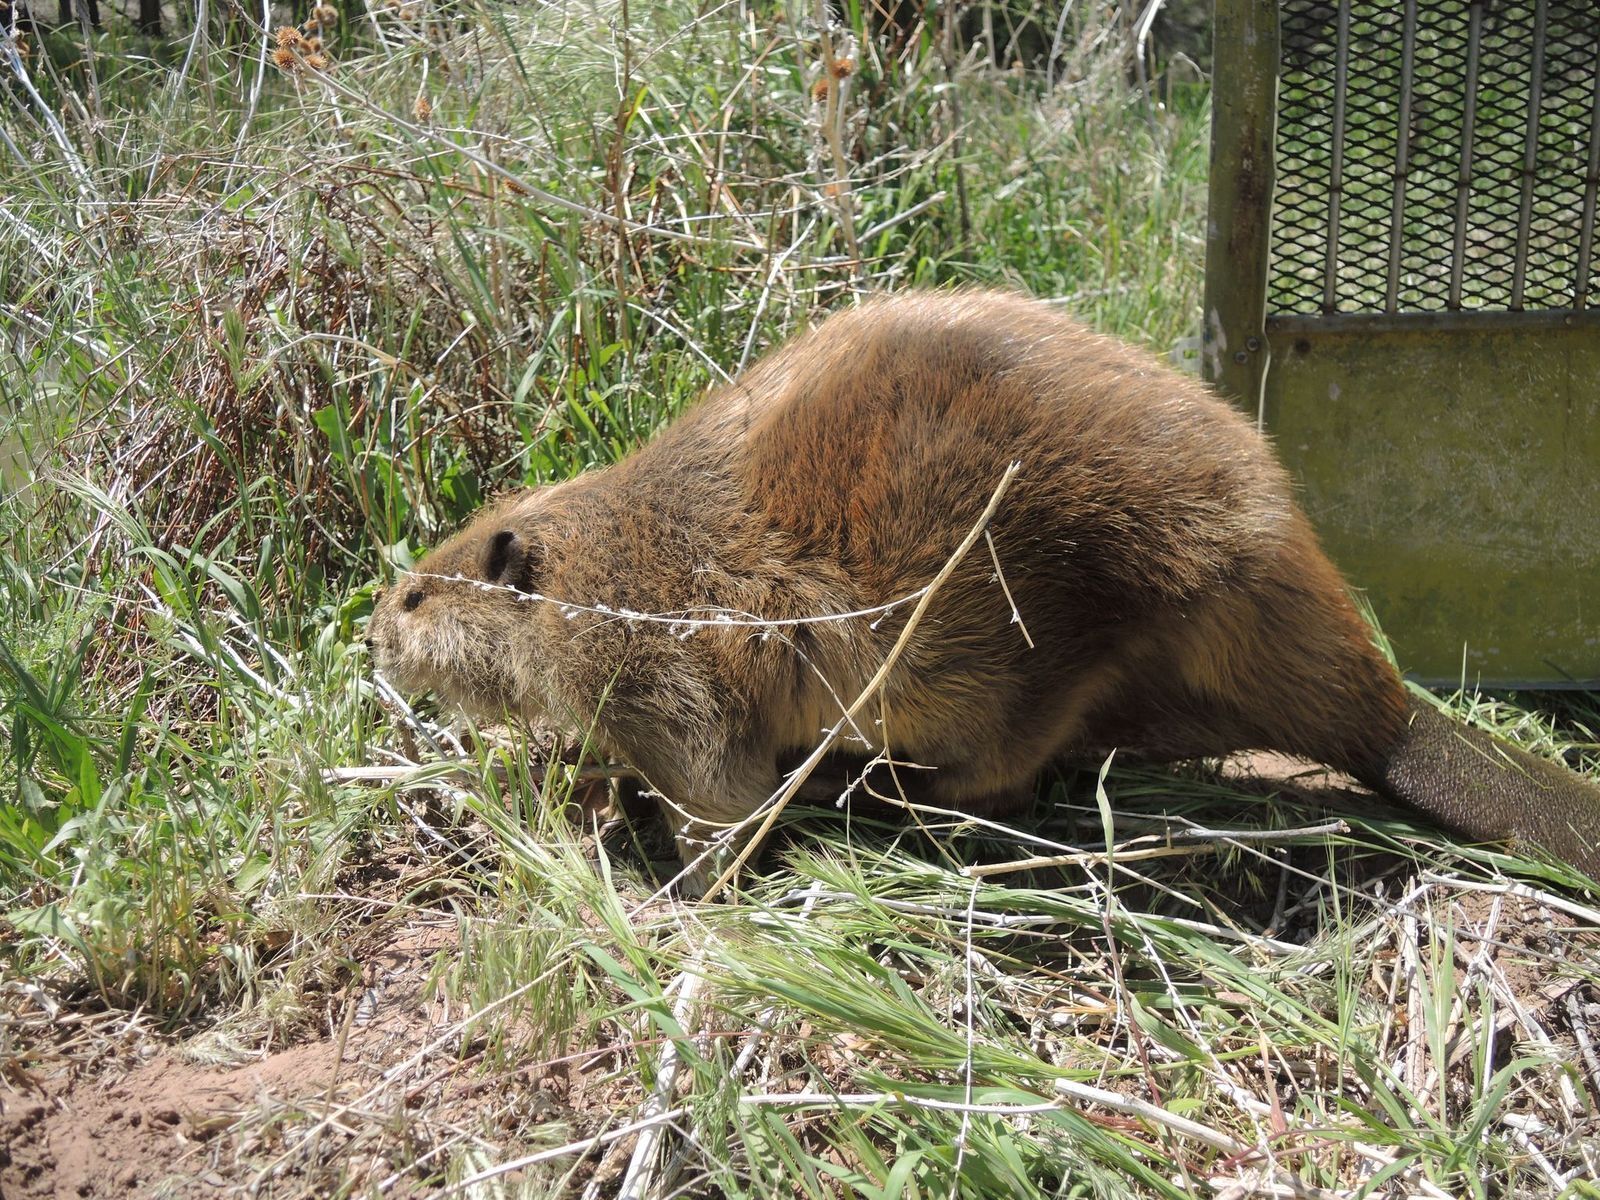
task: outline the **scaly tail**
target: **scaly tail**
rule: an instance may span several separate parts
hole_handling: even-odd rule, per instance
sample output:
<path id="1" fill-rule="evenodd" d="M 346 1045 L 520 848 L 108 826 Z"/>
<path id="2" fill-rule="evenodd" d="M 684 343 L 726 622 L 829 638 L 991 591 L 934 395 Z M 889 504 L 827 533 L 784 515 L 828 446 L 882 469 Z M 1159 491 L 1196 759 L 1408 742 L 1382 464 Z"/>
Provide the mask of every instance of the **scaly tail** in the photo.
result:
<path id="1" fill-rule="evenodd" d="M 1481 730 L 1464 725 L 1418 697 L 1410 696 L 1407 727 L 1384 765 L 1363 782 L 1449 826 L 1481 840 L 1531 843 L 1595 878 L 1600 878 L 1600 787 L 1557 764 L 1537 758 Z"/>

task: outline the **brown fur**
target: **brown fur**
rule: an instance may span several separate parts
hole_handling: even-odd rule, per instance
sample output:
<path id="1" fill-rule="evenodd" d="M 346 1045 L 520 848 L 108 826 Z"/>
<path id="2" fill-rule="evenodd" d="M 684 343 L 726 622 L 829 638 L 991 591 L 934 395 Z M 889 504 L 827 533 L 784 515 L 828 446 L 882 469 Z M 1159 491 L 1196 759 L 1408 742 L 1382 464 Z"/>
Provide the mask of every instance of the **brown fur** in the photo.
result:
<path id="1" fill-rule="evenodd" d="M 490 506 L 380 601 L 370 631 L 381 668 L 403 687 L 432 688 L 470 709 L 596 724 L 603 749 L 631 763 L 687 815 L 722 822 L 746 816 L 779 787 L 780 766 L 816 743 L 881 664 L 910 612 L 764 631 L 741 624 L 695 631 L 568 608 L 520 592 L 599 609 L 706 617 L 717 611 L 782 621 L 885 605 L 926 585 L 950 557 L 1012 460 L 1022 466 L 989 531 L 1033 648 L 1024 642 L 981 543 L 940 591 L 883 691 L 882 724 L 862 722 L 863 754 L 884 749 L 937 770 L 917 774 L 930 801 L 991 812 L 1013 806 L 1051 760 L 1118 747 L 1157 759 L 1209 756 L 1247 748 L 1282 750 L 1335 766 L 1478 837 L 1536 839 L 1591 873 L 1599 870 L 1600 790 L 1531 759 L 1447 753 L 1455 727 L 1410 704 L 1400 679 L 1376 649 L 1261 435 L 1208 389 L 1120 342 L 1085 330 L 1045 305 L 1006 295 L 913 293 L 874 301 L 832 317 L 707 398 L 640 451 L 613 467 Z"/>

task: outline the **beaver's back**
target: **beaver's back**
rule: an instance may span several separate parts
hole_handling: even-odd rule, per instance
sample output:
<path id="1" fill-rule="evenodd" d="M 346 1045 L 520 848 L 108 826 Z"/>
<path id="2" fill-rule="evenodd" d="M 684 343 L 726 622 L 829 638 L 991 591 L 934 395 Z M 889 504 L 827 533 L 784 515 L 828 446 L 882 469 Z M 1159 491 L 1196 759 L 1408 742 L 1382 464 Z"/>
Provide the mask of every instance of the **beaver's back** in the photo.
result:
<path id="1" fill-rule="evenodd" d="M 1283 535 L 1292 509 L 1286 477 L 1253 427 L 1205 389 L 1142 351 L 1090 332 L 1043 304 L 1005 295 L 912 293 L 871 302 L 831 318 L 767 359 L 720 402 L 741 411 L 741 445 L 735 468 L 746 502 L 795 538 L 798 553 L 835 558 L 867 595 L 881 601 L 927 582 L 972 525 L 1011 461 L 1022 466 L 992 530 L 1014 587 L 1048 572 L 1052 589 L 1069 588 L 1087 601 L 1113 596 L 1119 609 L 1206 593 Z"/>

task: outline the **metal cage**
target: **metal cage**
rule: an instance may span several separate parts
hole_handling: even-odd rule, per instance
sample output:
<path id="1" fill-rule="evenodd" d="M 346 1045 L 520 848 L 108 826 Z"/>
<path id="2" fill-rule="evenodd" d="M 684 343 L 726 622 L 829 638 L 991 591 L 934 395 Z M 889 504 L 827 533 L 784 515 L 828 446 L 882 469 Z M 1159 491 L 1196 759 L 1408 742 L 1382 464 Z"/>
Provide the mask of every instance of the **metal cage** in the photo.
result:
<path id="1" fill-rule="evenodd" d="M 1426 681 L 1526 685 L 1600 684 L 1600 246 L 1596 245 L 1600 160 L 1600 2 L 1573 0 L 1216 0 L 1214 101 L 1203 360 L 1206 375 L 1258 415 L 1302 487 L 1302 499 L 1335 562 L 1367 593 L 1405 668 Z"/>

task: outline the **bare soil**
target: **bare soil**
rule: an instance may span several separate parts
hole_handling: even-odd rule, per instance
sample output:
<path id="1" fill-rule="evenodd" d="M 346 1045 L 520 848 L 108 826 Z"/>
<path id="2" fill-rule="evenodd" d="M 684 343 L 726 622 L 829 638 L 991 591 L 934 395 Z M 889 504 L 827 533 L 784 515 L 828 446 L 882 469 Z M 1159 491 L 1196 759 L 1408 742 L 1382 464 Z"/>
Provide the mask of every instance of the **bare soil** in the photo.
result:
<path id="1" fill-rule="evenodd" d="M 455 944 L 453 922 L 399 927 L 389 945 L 365 956 L 364 979 L 338 1007 L 349 1014 L 348 1027 L 309 1032 L 295 1043 L 242 1063 L 211 1065 L 193 1061 L 206 1044 L 204 1039 L 169 1043 L 135 1024 L 115 1032 L 110 1018 L 73 1021 L 70 1014 L 55 1014 L 56 1023 L 81 1031 L 55 1047 L 17 1056 L 0 1085 L 0 1200 L 62 1200 L 97 1197 L 216 1197 L 250 1191 L 260 1194 L 316 1194 L 318 1166 L 328 1158 L 310 1144 L 320 1136 L 328 1154 L 344 1158 L 352 1122 L 319 1120 L 333 1102 L 349 1103 L 383 1082 L 385 1073 L 412 1057 L 429 1073 L 440 1065 L 421 1051 L 449 1029 L 450 1021 L 439 1005 L 423 999 L 434 956 Z M 26 1000 L 9 1006 L 39 1034 L 49 1013 L 28 1013 Z M 452 1063 L 460 1043 L 447 1037 L 440 1051 Z M 381 1154 L 365 1163 L 370 1172 L 384 1166 Z"/>
<path id="2" fill-rule="evenodd" d="M 415 911 L 406 921 L 375 924 L 350 952 L 362 965 L 361 978 L 326 1006 L 341 1016 L 243 1062 L 206 1063 L 226 1054 L 228 1043 L 204 1032 L 181 1042 L 159 1036 L 125 1013 L 72 1013 L 35 987 L 0 983 L 0 1200 L 259 1198 L 290 1200 L 339 1194 L 432 1195 L 448 1151 L 473 1146 L 482 1161 L 505 1162 L 536 1146 L 582 1141 L 637 1104 L 641 1095 L 632 1071 L 618 1072 L 618 1048 L 596 1043 L 581 1054 L 495 1062 L 464 1011 L 432 995 L 429 978 L 459 945 L 455 916 Z M 613 1160 L 573 1153 L 560 1163 L 568 1183 L 582 1184 L 615 1171 Z"/>

